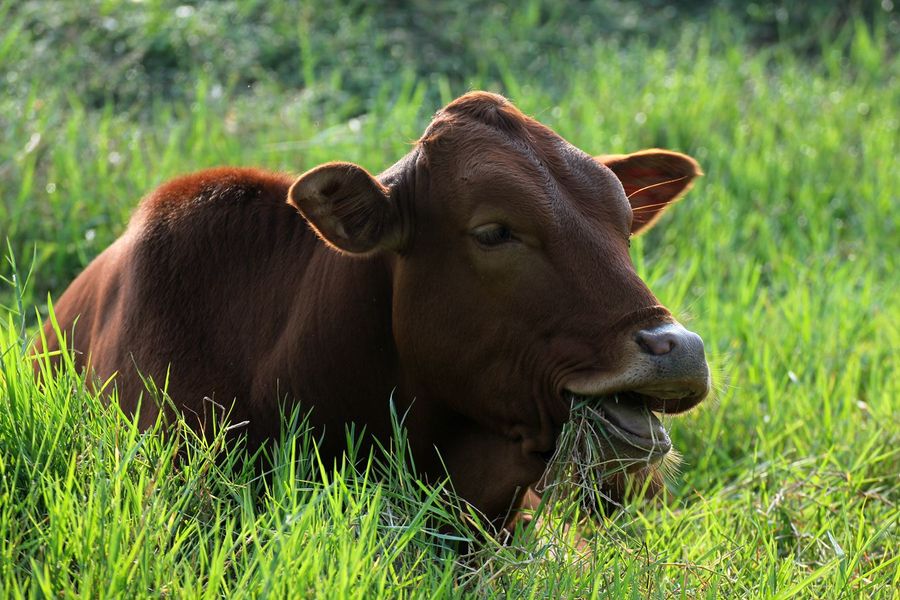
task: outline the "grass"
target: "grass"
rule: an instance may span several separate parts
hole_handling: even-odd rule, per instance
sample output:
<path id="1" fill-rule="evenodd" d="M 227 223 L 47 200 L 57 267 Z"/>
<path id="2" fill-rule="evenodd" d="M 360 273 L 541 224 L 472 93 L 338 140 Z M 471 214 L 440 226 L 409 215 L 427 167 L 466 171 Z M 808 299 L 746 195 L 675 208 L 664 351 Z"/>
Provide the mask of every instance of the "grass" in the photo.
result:
<path id="1" fill-rule="evenodd" d="M 895 13 L 866 5 L 842 20 L 827 12 L 808 29 L 775 19 L 774 29 L 759 29 L 738 7 L 625 27 L 591 39 L 591 29 L 571 26 L 572 3 L 554 12 L 537 1 L 515 18 L 486 12 L 476 25 L 456 21 L 433 42 L 465 47 L 457 66 L 413 52 L 392 56 L 385 23 L 361 7 L 346 24 L 323 8 L 295 16 L 287 5 L 226 37 L 213 5 L 202 5 L 175 29 L 174 7 L 158 1 L 139 8 L 99 2 L 68 12 L 51 3 L 1 3 L 0 74 L 12 93 L 0 95 L 0 234 L 18 260 L 2 266 L 0 368 L 0 584 L 4 596 L 427 596 L 591 597 L 892 598 L 900 586 L 900 399 L 900 304 L 897 297 L 900 63 L 891 41 L 897 30 Z M 611 154 L 659 145 L 696 156 L 707 174 L 653 231 L 633 243 L 634 264 L 659 298 L 705 339 L 719 389 L 715 400 L 670 423 L 673 442 L 685 459 L 664 503 L 634 504 L 585 530 L 593 552 L 587 559 L 550 537 L 522 531 L 509 548 L 484 540 L 469 546 L 458 540 L 473 535 L 448 487 L 423 487 L 403 458 L 402 430 L 392 450 L 329 466 L 316 460 L 314 441 L 296 414 L 287 416 L 272 477 L 259 479 L 245 464 L 241 449 L 193 438 L 184 427 L 165 439 L 158 427 L 145 432 L 89 392 L 72 368 L 39 388 L 22 353 L 35 329 L 34 305 L 46 316 L 48 291 L 57 296 L 80 269 L 120 233 L 140 196 L 175 174 L 218 164 L 256 165 L 298 172 L 330 159 L 351 160 L 376 172 L 403 154 L 441 103 L 479 86 L 501 92 L 584 150 Z M 107 39 L 90 28 L 106 16 L 118 19 L 141 85 L 92 84 L 105 55 L 77 46 Z M 34 27 L 44 13 L 89 36 L 59 38 Z M 210 43 L 225 37 L 221 57 L 212 46 L 195 62 L 179 51 L 194 35 Z M 354 74 L 353 60 L 372 62 L 377 78 Z M 504 54 L 479 46 L 490 38 L 509 45 Z M 248 54 L 270 48 L 287 62 Z M 246 59 L 233 81 L 219 76 Z M 596 5 L 610 14 L 627 9 L 610 2 Z M 461 44 L 452 30 L 482 41 Z M 132 31 L 151 26 L 153 35 L 143 39 Z M 146 95 L 163 84 L 174 89 Z"/>

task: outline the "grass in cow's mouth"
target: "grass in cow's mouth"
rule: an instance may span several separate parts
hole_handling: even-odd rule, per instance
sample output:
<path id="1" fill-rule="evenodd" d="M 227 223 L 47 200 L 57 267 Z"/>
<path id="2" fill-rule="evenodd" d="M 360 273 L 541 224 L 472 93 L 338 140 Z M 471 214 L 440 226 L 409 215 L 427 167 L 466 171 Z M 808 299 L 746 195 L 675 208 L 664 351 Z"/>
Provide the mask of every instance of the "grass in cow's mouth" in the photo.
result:
<path id="1" fill-rule="evenodd" d="M 680 460 L 678 453 L 672 449 L 667 440 L 648 439 L 649 445 L 632 441 L 641 438 L 614 427 L 604 407 L 619 402 L 619 397 L 593 398 L 573 396 L 569 419 L 564 425 L 539 487 L 547 504 L 552 505 L 573 500 L 589 511 L 602 507 L 618 506 L 630 490 L 652 494 L 660 490 L 665 476 L 677 470 Z M 654 436 L 659 422 L 649 410 L 640 409 L 646 419 L 648 432 Z"/>

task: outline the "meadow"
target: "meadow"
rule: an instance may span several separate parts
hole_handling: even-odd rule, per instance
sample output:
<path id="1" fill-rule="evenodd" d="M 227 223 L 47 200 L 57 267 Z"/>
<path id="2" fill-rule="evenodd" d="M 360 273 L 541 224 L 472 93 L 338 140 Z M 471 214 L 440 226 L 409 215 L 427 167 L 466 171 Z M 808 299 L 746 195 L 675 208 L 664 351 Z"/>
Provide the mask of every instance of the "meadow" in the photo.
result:
<path id="1" fill-rule="evenodd" d="M 0 235 L 6 257 L 0 269 L 0 591 L 2 597 L 344 597 L 855 598 L 897 598 L 900 592 L 900 295 L 898 291 L 900 154 L 900 25 L 893 3 L 638 3 L 528 0 L 516 8 L 467 0 L 443 8 L 415 1 L 401 11 L 393 2 L 273 3 L 69 2 L 46 0 L 0 3 Z M 599 155 L 661 146 L 696 156 L 706 174 L 683 200 L 631 248 L 636 268 L 662 302 L 704 339 L 716 382 L 716 398 L 668 424 L 685 461 L 664 502 L 636 503 L 583 528 L 591 554 L 566 551 L 566 541 L 524 530 L 507 546 L 473 532 L 449 486 L 425 487 L 405 459 L 402 429 L 390 449 L 323 464 L 299 413 L 287 413 L 271 476 L 263 479 L 246 466 L 241 449 L 193 437 L 181 423 L 166 437 L 161 424 L 146 432 L 89 390 L 71 364 L 40 386 L 25 355 L 53 301 L 80 270 L 122 232 L 141 196 L 172 176 L 213 165 L 250 165 L 297 173 L 329 160 L 354 161 L 377 173 L 405 153 L 438 107 L 472 88 L 500 92 L 580 148 Z"/>

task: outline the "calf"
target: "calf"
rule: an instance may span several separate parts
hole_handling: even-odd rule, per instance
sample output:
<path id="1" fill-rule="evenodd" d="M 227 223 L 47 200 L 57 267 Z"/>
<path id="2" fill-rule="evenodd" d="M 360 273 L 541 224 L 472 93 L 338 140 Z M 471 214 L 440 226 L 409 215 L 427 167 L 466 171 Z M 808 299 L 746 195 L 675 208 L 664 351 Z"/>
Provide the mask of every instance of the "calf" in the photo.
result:
<path id="1" fill-rule="evenodd" d="M 670 441 L 658 420 L 645 412 L 679 413 L 693 407 L 707 395 L 709 377 L 701 339 L 678 324 L 635 273 L 628 251 L 630 237 L 648 228 L 700 173 L 694 159 L 662 150 L 592 158 L 497 95 L 473 91 L 440 110 L 410 153 L 377 177 L 351 163 L 326 163 L 296 178 L 252 169 L 218 168 L 164 183 L 142 202 L 125 233 L 88 266 L 56 303 L 56 316 L 80 367 L 99 380 L 114 378 L 122 407 L 148 426 L 161 408 L 142 396 L 144 375 L 164 382 L 177 409 L 190 416 L 209 414 L 205 398 L 232 407 L 232 420 L 249 422 L 245 431 L 251 447 L 278 435 L 281 403 L 310 408 L 312 425 L 325 434 L 321 451 L 326 458 L 341 454 L 346 424 L 364 425 L 369 438 L 387 439 L 391 431 L 389 403 L 392 396 L 405 421 L 415 462 L 426 476 L 440 477 L 446 468 L 459 495 L 497 523 L 543 472 L 574 398 L 587 399 L 601 407 L 614 455 L 648 466 L 669 451 Z M 46 351 L 60 348 L 52 327 L 47 325 Z"/>

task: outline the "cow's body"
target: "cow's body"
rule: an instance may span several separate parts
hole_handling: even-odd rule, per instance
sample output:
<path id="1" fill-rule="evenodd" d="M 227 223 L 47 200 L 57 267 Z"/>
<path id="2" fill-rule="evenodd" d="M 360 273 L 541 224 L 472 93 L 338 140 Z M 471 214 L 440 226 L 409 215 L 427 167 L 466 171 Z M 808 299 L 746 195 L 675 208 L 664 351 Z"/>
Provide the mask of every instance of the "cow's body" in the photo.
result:
<path id="1" fill-rule="evenodd" d="M 279 428 L 278 399 L 292 399 L 315 407 L 315 422 L 342 432 L 346 414 L 378 432 L 385 432 L 387 401 L 396 382 L 396 356 L 390 344 L 390 281 L 384 265 L 368 260 L 349 260 L 327 248 L 285 200 L 293 178 L 257 170 L 224 168 L 205 171 L 169 182 L 145 200 L 125 235 L 94 260 L 55 305 L 57 319 L 67 331 L 78 317 L 70 346 L 78 351 L 79 365 L 90 365 L 93 375 L 104 381 L 114 374 L 124 408 L 134 413 L 143 385 L 140 375 L 150 375 L 161 385 L 169 373 L 168 394 L 178 400 L 190 397 L 188 422 L 230 408 L 232 422 L 247 421 L 252 444 L 272 436 Z M 156 413 L 152 404 L 141 409 L 141 424 L 151 425 Z M 384 399 L 379 405 L 357 401 L 362 391 Z"/>
<path id="2" fill-rule="evenodd" d="M 458 100 L 441 113 L 411 153 L 375 180 L 355 165 L 330 164 L 295 178 L 249 169 L 214 169 L 171 181 L 145 199 L 124 235 L 87 267 L 55 305 L 57 318 L 80 364 L 102 381 L 114 375 L 123 408 L 138 413 L 144 426 L 156 419 L 157 405 L 141 398 L 144 375 L 168 384 L 168 393 L 190 421 L 206 427 L 215 403 L 231 409 L 231 421 L 248 421 L 245 431 L 252 446 L 279 435 L 280 404 L 309 406 L 312 424 L 325 433 L 323 454 L 334 457 L 343 449 L 345 424 L 355 423 L 383 441 L 390 435 L 390 399 L 405 418 L 418 469 L 438 477 L 446 464 L 457 492 L 492 519 L 501 520 L 521 493 L 540 478 L 574 393 L 586 397 L 639 389 L 648 409 L 678 412 L 700 401 L 707 391 L 706 364 L 692 337 L 676 340 L 666 327 L 678 327 L 634 273 L 627 256 L 627 236 L 654 219 L 697 173 L 663 152 L 629 170 L 626 156 L 605 159 L 629 190 L 643 188 L 651 166 L 662 165 L 647 181 L 666 192 L 647 197 L 645 213 L 633 198 L 634 225 L 621 187 L 612 173 L 515 109 L 500 97 L 475 93 Z M 46 327 L 49 350 L 59 346 L 51 327 Z M 691 171 L 678 179 L 677 167 Z"/>

